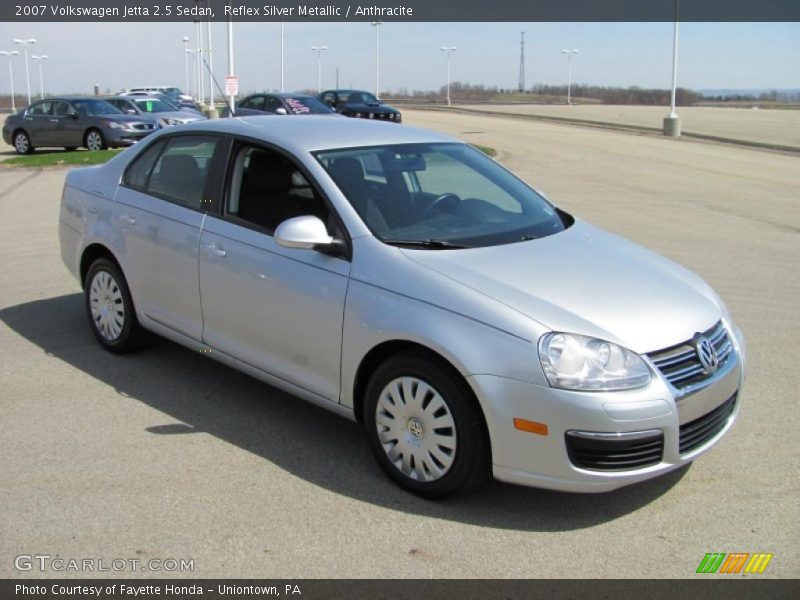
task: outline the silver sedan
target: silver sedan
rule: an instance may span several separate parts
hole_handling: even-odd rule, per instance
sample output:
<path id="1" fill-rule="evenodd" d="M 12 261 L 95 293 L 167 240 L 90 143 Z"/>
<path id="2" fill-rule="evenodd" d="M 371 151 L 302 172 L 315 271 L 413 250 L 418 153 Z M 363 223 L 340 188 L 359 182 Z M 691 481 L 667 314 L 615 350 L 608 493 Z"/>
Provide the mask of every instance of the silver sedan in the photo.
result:
<path id="1" fill-rule="evenodd" d="M 304 119 L 251 118 L 210 121 L 164 130 L 103 166 L 74 170 L 67 175 L 60 212 L 60 237 L 63 260 L 84 287 L 87 317 L 99 344 L 113 353 L 141 348 L 153 332 L 364 425 L 369 443 L 382 469 L 402 487 L 434 499 L 476 487 L 488 478 L 558 490 L 601 492 L 654 477 L 687 464 L 714 446 L 732 426 L 739 410 L 745 367 L 745 343 L 721 299 L 701 278 L 666 259 L 571 216 L 477 149 L 444 135 L 392 124 L 311 116 Z"/>

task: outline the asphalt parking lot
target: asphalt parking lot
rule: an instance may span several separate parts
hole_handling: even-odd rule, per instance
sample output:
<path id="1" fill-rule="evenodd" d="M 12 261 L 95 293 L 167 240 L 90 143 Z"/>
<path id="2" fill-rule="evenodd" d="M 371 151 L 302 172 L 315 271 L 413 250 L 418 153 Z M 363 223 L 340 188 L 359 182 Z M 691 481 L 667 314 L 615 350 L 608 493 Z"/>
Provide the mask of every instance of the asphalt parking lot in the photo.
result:
<path id="1" fill-rule="evenodd" d="M 692 577 L 705 552 L 769 552 L 775 555 L 763 577 L 800 577 L 800 467 L 797 342 L 800 337 L 798 258 L 800 254 L 800 158 L 779 153 L 684 140 L 493 117 L 405 111 L 406 122 L 453 133 L 465 140 L 497 148 L 499 159 L 571 213 L 656 250 L 700 273 L 726 300 L 749 343 L 749 374 L 739 422 L 722 444 L 690 467 L 653 481 L 602 495 L 564 494 L 493 483 L 471 495 L 433 504 L 404 493 L 387 480 L 373 459 L 358 426 L 163 340 L 143 352 L 118 358 L 100 350 L 85 321 L 80 288 L 60 262 L 57 234 L 58 204 L 65 171 L 0 169 L 0 349 L 0 424 L 0 577 L 60 576 L 64 573 L 15 570 L 14 558 L 23 553 L 82 559 L 194 559 L 194 571 L 184 573 L 124 572 L 119 576 L 460 578 L 549 577 Z"/>

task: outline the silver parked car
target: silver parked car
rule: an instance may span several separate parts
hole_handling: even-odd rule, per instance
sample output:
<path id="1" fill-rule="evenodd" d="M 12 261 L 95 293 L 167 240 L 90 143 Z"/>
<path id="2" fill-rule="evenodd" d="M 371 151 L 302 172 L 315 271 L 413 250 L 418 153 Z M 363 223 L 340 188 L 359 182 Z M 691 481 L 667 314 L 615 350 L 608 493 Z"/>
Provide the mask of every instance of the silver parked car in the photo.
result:
<path id="1" fill-rule="evenodd" d="M 182 110 L 158 98 L 151 96 L 107 96 L 104 100 L 125 114 L 135 115 L 144 118 L 148 118 L 157 124 L 159 128 L 182 125 L 201 120 L 206 120 L 204 116 L 197 112 L 189 109 Z"/>
<path id="2" fill-rule="evenodd" d="M 492 475 L 499 480 L 558 490 L 601 492 L 654 477 L 689 463 L 715 445 L 731 427 L 739 410 L 745 358 L 744 341 L 720 298 L 699 277 L 664 258 L 568 215 L 497 163 L 469 145 L 440 134 L 386 123 L 310 116 L 304 119 L 251 118 L 210 121 L 163 130 L 102 166 L 77 169 L 67 174 L 60 215 L 60 241 L 63 261 L 84 287 L 87 316 L 99 344 L 115 353 L 139 348 L 152 331 L 362 424 L 377 460 L 392 479 L 408 490 L 433 499 L 474 487 Z"/>

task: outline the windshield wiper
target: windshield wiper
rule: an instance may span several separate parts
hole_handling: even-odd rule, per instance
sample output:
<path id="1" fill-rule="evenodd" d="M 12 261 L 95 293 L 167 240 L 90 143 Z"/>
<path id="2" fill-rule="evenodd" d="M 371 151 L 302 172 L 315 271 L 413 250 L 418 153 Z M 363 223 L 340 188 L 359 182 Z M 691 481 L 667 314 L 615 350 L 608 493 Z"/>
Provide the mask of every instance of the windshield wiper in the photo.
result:
<path id="1" fill-rule="evenodd" d="M 391 245 L 417 247 L 432 249 L 465 249 L 470 247 L 457 244 L 443 240 L 432 239 L 420 240 L 409 240 L 387 239 L 383 239 L 384 242 Z"/>

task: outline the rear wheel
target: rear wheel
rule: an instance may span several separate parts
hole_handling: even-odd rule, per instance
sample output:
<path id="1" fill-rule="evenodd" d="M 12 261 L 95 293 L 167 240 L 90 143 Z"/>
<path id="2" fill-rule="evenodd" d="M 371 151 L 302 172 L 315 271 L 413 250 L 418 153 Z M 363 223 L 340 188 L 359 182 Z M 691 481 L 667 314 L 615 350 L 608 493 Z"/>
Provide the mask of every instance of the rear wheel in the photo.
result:
<path id="1" fill-rule="evenodd" d="M 28 135 L 25 131 L 17 131 L 14 136 L 14 147 L 17 153 L 21 155 L 29 154 L 33 152 L 34 148 Z"/>
<path id="2" fill-rule="evenodd" d="M 139 349 L 147 340 L 147 332 L 141 327 L 136 316 L 131 295 L 124 277 L 115 263 L 106 258 L 99 258 L 91 265 L 85 278 L 85 306 L 93 333 L 103 347 L 112 353 L 123 353 Z"/>
<path id="3" fill-rule="evenodd" d="M 377 460 L 389 476 L 402 487 L 420 496 L 435 499 L 474 489 L 487 480 L 490 473 L 490 449 L 482 414 L 471 391 L 460 375 L 434 357 L 419 351 L 397 354 L 377 369 L 367 386 L 363 418 L 371 448 Z"/>
<path id="4" fill-rule="evenodd" d="M 86 133 L 85 140 L 85 147 L 92 151 L 107 150 L 107 144 L 103 135 L 98 129 L 91 129 Z"/>

